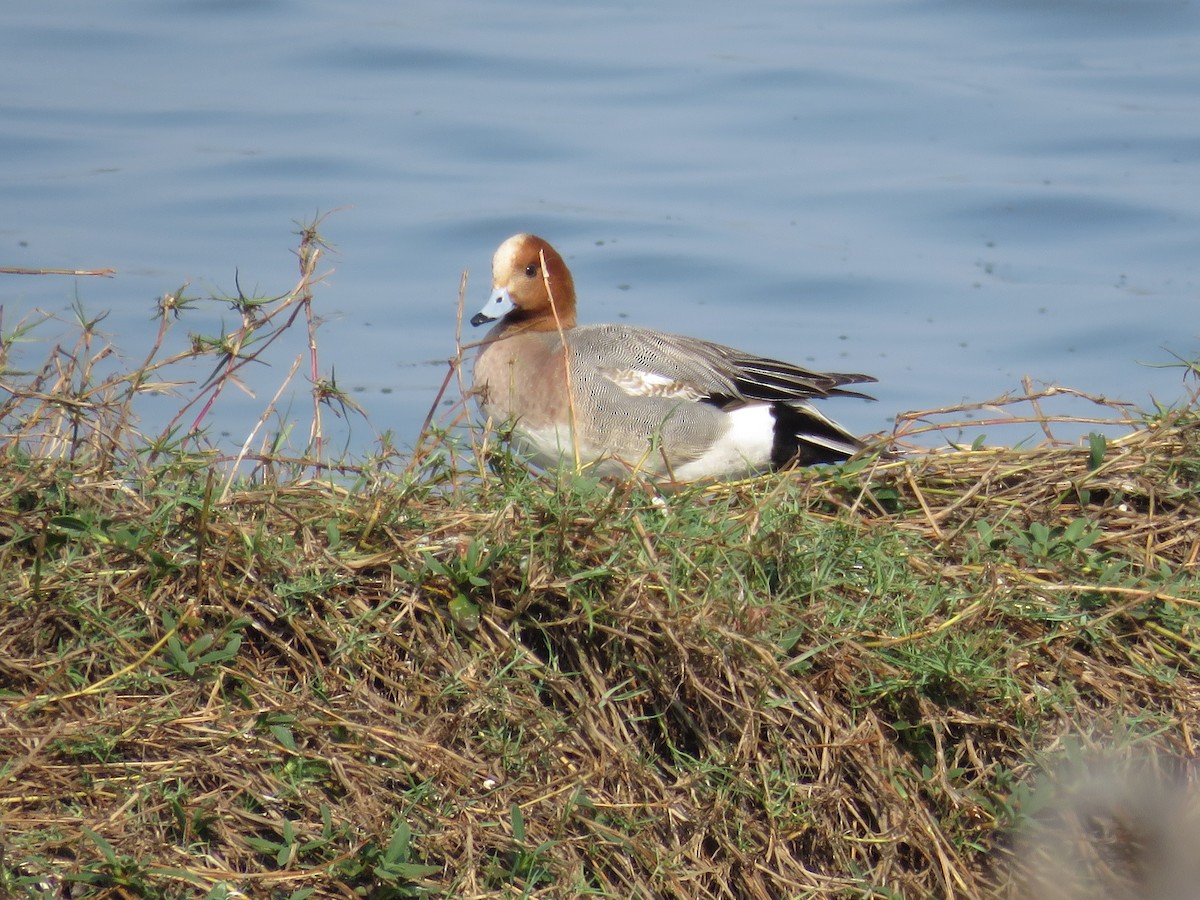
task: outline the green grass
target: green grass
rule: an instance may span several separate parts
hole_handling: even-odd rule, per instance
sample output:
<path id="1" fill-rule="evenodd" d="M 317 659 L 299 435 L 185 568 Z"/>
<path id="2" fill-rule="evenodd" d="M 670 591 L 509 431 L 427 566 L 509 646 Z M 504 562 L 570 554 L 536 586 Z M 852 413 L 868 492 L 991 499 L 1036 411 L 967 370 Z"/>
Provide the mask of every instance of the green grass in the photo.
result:
<path id="1" fill-rule="evenodd" d="M 1077 447 L 951 450 L 666 492 L 644 483 L 599 483 L 567 473 L 534 474 L 477 432 L 434 428 L 411 459 L 327 460 L 319 426 L 290 458 L 272 433 L 253 451 L 224 456 L 187 428 L 140 435 L 131 404 L 174 369 L 151 358 L 133 371 L 89 369 L 101 338 L 84 316 L 80 342 L 24 376 L 4 357 L 0 439 L 0 841 L 0 895 L 146 897 L 954 897 L 1048 896 L 1047 880 L 1070 895 L 1149 896 L 1166 884 L 1196 833 L 1188 776 L 1198 722 L 1200 445 L 1196 404 L 1153 412 L 1127 438 L 1092 438 Z M 299 287 L 271 303 L 241 299 L 234 333 L 195 343 L 196 360 L 216 359 L 218 376 L 197 386 L 196 410 L 217 399 L 242 359 L 310 317 L 312 257 Z M 314 422 L 331 401 L 330 379 L 313 378 Z M 6 351 L 35 333 L 21 326 L 0 342 Z"/>

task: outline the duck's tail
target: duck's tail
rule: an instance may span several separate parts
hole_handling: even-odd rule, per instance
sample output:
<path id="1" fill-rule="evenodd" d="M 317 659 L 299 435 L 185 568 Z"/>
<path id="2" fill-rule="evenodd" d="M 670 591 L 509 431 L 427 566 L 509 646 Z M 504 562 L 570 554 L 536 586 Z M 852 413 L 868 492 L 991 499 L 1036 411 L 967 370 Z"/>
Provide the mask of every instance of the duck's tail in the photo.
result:
<path id="1" fill-rule="evenodd" d="M 789 465 L 805 466 L 842 462 L 865 448 L 866 444 L 806 401 L 793 401 L 788 403 L 776 403 L 771 407 L 776 421 L 774 442 L 771 455 L 772 466 L 777 469 Z"/>

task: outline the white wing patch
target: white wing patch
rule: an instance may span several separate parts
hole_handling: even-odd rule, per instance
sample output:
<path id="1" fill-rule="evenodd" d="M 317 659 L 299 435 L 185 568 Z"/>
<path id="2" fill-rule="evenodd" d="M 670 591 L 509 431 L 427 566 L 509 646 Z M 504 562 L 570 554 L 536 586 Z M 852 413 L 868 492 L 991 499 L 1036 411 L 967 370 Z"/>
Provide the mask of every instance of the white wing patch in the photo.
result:
<path id="1" fill-rule="evenodd" d="M 627 395 L 643 397 L 655 397 L 693 401 L 705 399 L 708 395 L 687 382 L 674 379 L 656 373 L 632 369 L 601 368 L 599 373 L 615 384 Z"/>

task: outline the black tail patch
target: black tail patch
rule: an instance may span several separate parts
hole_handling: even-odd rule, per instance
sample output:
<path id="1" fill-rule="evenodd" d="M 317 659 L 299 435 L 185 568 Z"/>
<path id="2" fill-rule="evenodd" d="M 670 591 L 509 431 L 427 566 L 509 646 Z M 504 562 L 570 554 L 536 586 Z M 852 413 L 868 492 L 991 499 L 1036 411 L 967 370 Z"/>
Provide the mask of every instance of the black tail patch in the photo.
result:
<path id="1" fill-rule="evenodd" d="M 792 464 L 802 466 L 835 463 L 848 459 L 853 453 L 844 450 L 831 448 L 809 438 L 825 438 L 837 444 L 847 445 L 856 452 L 865 446 L 858 439 L 803 410 L 781 403 L 771 405 L 775 421 L 775 432 L 771 455 L 771 465 L 777 469 Z"/>

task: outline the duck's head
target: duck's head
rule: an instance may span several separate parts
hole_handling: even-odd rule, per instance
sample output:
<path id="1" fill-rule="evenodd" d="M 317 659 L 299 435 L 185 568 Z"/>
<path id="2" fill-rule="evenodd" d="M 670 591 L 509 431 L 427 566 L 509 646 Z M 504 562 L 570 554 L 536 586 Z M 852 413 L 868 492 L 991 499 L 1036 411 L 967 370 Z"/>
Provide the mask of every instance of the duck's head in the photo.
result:
<path id="1" fill-rule="evenodd" d="M 493 291 L 484 306 L 470 321 L 475 326 L 502 319 L 511 324 L 521 323 L 531 330 L 551 330 L 574 327 L 576 320 L 576 301 L 572 277 L 562 257 L 542 238 L 528 234 L 517 234 L 504 241 L 495 252 L 493 259 Z"/>

